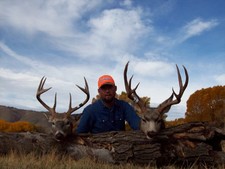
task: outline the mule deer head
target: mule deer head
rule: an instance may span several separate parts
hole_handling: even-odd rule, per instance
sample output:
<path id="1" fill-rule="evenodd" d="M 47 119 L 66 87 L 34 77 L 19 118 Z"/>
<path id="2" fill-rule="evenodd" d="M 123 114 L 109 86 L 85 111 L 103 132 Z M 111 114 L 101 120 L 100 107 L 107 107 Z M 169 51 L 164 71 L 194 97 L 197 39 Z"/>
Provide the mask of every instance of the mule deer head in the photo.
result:
<path id="1" fill-rule="evenodd" d="M 129 83 L 127 79 L 127 73 L 129 61 L 127 63 L 124 70 L 124 81 L 127 94 L 128 97 L 132 100 L 139 106 L 141 115 L 140 129 L 146 134 L 147 138 L 149 138 L 154 135 L 162 129 L 165 128 L 164 119 L 163 117 L 165 113 L 166 113 L 170 110 L 171 106 L 180 103 L 181 99 L 182 96 L 188 84 L 189 76 L 188 78 L 188 73 L 185 67 L 183 66 L 186 78 L 184 83 L 183 85 L 182 80 L 178 66 L 176 65 L 180 90 L 178 94 L 172 88 L 172 93 L 170 97 L 160 104 L 155 108 L 151 108 L 145 103 L 143 99 L 140 98 L 136 92 L 137 87 L 138 89 L 139 83 L 138 83 L 134 89 L 131 89 L 131 84 L 133 76 L 129 79 Z M 173 99 L 174 95 L 175 97 L 174 101 Z"/>
<path id="2" fill-rule="evenodd" d="M 56 110 L 56 105 L 57 95 L 55 92 L 55 96 L 54 103 L 53 107 L 49 107 L 40 97 L 41 95 L 51 89 L 51 87 L 46 89 L 44 89 L 44 85 L 46 81 L 46 78 L 44 77 L 43 76 L 39 84 L 36 95 L 37 100 L 47 109 L 50 114 L 49 116 L 46 116 L 48 120 L 52 125 L 52 130 L 54 135 L 57 140 L 61 140 L 68 136 L 72 134 L 74 126 L 77 120 L 72 116 L 72 113 L 80 108 L 88 102 L 89 98 L 90 97 L 88 84 L 85 78 L 84 77 L 85 83 L 85 88 L 83 88 L 77 85 L 76 86 L 86 94 L 86 98 L 83 103 L 81 103 L 77 106 L 76 107 L 72 107 L 72 99 L 71 94 L 70 92 L 70 97 L 69 108 L 67 112 L 61 113 L 57 113 Z M 75 118 L 77 118 L 76 116 L 80 116 L 78 115 L 75 116 Z"/>

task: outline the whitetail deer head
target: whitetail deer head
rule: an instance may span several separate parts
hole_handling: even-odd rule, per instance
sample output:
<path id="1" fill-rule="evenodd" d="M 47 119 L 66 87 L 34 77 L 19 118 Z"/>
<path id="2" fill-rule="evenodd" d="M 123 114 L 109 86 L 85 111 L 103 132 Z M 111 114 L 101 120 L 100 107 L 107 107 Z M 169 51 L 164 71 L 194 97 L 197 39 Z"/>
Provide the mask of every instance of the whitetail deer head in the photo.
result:
<path id="1" fill-rule="evenodd" d="M 165 113 L 167 113 L 170 109 L 172 105 L 180 103 L 181 99 L 182 96 L 188 84 L 189 76 L 188 78 L 188 73 L 185 67 L 183 66 L 186 78 L 184 84 L 182 83 L 182 79 L 177 64 L 176 67 L 177 71 L 180 90 L 178 94 L 175 93 L 174 89 L 172 89 L 172 93 L 170 97 L 160 104 L 155 108 L 151 108 L 145 103 L 143 99 L 140 98 L 136 92 L 137 86 L 138 88 L 139 82 L 134 89 L 131 89 L 131 84 L 133 76 L 129 79 L 129 83 L 127 79 L 127 73 L 129 61 L 127 63 L 124 70 L 124 81 L 127 94 L 128 97 L 132 100 L 139 106 L 141 115 L 140 129 L 146 134 L 147 138 L 149 138 L 154 135 L 162 129 L 165 128 L 164 119 L 163 117 Z M 173 99 L 174 95 L 175 97 L 174 101 Z"/>
<path id="2" fill-rule="evenodd" d="M 45 77 L 42 77 L 39 86 L 37 90 L 36 97 L 39 102 L 47 109 L 50 114 L 49 116 L 46 116 L 48 120 L 52 125 L 52 131 L 54 135 L 57 140 L 61 140 L 68 136 L 72 134 L 74 126 L 78 124 L 74 124 L 79 120 L 73 118 L 72 113 L 80 108 L 88 102 L 89 98 L 90 97 L 88 84 L 85 78 L 84 77 L 85 83 L 85 88 L 83 88 L 77 85 L 76 86 L 86 94 L 86 98 L 83 103 L 81 103 L 77 106 L 76 107 L 72 107 L 71 103 L 72 101 L 71 93 L 70 92 L 70 97 L 69 108 L 67 112 L 63 113 L 57 113 L 55 109 L 56 109 L 56 105 L 57 95 L 55 92 L 55 96 L 54 103 L 53 107 L 49 107 L 40 97 L 41 95 L 51 89 L 51 87 L 46 89 L 44 89 L 44 86 L 46 79 Z"/>

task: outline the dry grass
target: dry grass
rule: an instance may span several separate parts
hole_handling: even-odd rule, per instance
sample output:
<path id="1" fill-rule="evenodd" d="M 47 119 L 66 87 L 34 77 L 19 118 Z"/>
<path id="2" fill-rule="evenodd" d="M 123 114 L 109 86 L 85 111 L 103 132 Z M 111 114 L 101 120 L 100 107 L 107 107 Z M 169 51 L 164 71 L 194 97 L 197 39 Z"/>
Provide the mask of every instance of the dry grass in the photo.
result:
<path id="1" fill-rule="evenodd" d="M 13 152 L 9 154 L 4 156 L 0 156 L 0 169 L 54 169 L 100 169 L 98 168 L 105 169 L 156 169 L 157 167 L 150 166 L 140 167 L 142 166 L 137 166 L 130 164 L 120 165 L 116 165 L 97 162 L 95 162 L 89 159 L 82 159 L 78 161 L 73 160 L 69 157 L 60 157 L 58 156 L 53 152 L 49 154 L 38 157 L 33 154 L 23 155 L 19 155 Z M 177 169 L 179 168 L 172 165 L 164 167 L 166 169 Z M 189 166 L 188 168 L 195 169 L 199 168 L 200 167 L 193 166 Z M 203 165 L 200 168 L 207 169 L 208 169 L 208 167 Z M 224 168 L 224 166 L 223 166 L 219 166 L 221 167 L 216 167 L 220 169 Z M 188 167 L 178 167 L 181 168 L 186 168 Z"/>
<path id="2" fill-rule="evenodd" d="M 100 169 L 98 168 L 105 169 L 141 169 L 142 167 L 129 164 L 123 165 L 115 165 L 103 163 L 97 163 L 89 159 L 82 159 L 78 161 L 73 160 L 69 157 L 61 157 L 57 156 L 54 152 L 49 154 L 38 157 L 33 154 L 23 155 L 19 155 L 13 152 L 8 155 L 2 156 L 0 158 L 0 169 L 31 169 L 29 168 L 36 169 L 54 169 L 52 168 L 59 169 Z M 149 169 L 149 167 L 143 167 L 143 169 Z"/>

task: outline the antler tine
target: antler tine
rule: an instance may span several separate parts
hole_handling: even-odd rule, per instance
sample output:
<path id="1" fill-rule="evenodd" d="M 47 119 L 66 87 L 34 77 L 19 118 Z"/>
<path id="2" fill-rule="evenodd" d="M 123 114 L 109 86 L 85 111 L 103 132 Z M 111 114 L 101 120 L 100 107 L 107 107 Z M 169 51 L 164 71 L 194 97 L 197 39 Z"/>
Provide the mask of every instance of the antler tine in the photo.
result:
<path id="1" fill-rule="evenodd" d="M 130 94 L 128 94 L 128 91 L 131 91 L 129 90 L 130 88 L 130 83 L 128 83 L 127 76 L 127 71 L 129 62 L 129 60 L 125 66 L 124 73 L 124 78 L 125 88 L 129 98 L 133 100 L 134 99 L 130 98 Z M 131 81 L 131 80 L 130 79 L 130 81 Z"/>
<path id="2" fill-rule="evenodd" d="M 138 85 L 137 85 L 132 91 L 131 86 L 133 76 L 133 74 L 129 80 L 129 83 L 127 77 L 127 73 L 129 62 L 130 61 L 128 61 L 125 67 L 124 72 L 124 79 L 125 87 L 127 94 L 127 95 L 131 100 L 135 101 L 134 95 L 133 95 L 135 90 L 137 89 Z"/>
<path id="3" fill-rule="evenodd" d="M 177 100 L 177 102 L 178 104 L 181 100 L 181 98 L 188 84 L 189 78 L 187 71 L 184 65 L 183 68 L 185 73 L 185 77 L 186 77 L 184 85 L 183 86 L 182 80 L 178 66 L 176 64 L 176 67 L 178 75 L 179 86 L 180 88 L 179 94 L 176 94 L 173 88 L 173 93 L 175 96 Z"/>
<path id="4" fill-rule="evenodd" d="M 86 94 L 86 100 L 85 98 L 84 102 L 81 103 L 77 106 L 73 108 L 72 107 L 72 97 L 70 92 L 70 99 L 69 108 L 67 112 L 67 115 L 70 116 L 73 112 L 77 110 L 87 103 L 90 97 L 89 88 L 86 78 L 84 76 L 85 86 L 84 88 L 83 88 L 78 85 L 75 85 Z"/>
<path id="5" fill-rule="evenodd" d="M 44 85 L 45 83 L 47 78 L 44 76 L 43 76 L 40 82 L 36 93 L 36 97 L 39 102 L 53 115 L 57 112 L 55 112 L 57 96 L 56 92 L 55 95 L 54 104 L 52 108 L 50 107 L 40 98 L 41 94 L 45 93 L 46 92 L 52 88 L 53 87 L 50 87 L 46 89 L 44 89 Z"/>
<path id="6" fill-rule="evenodd" d="M 185 67 L 186 66 L 183 66 L 185 74 L 186 80 L 185 78 L 185 82 L 183 85 L 182 80 L 178 66 L 176 65 L 177 72 L 178 76 L 179 87 L 180 89 L 178 94 L 177 95 L 173 88 L 172 89 L 172 95 L 166 100 L 161 104 L 158 106 L 158 110 L 161 115 L 162 113 L 166 111 L 164 110 L 169 110 L 172 105 L 180 103 L 181 99 L 182 96 L 188 84 L 189 78 L 188 73 Z M 174 101 L 173 98 L 173 94 L 176 98 Z"/>
<path id="7" fill-rule="evenodd" d="M 136 92 L 136 90 L 138 87 L 140 83 L 138 83 L 134 89 L 131 89 L 131 84 L 133 77 L 132 75 L 131 78 L 130 78 L 128 83 L 127 76 L 127 69 L 128 71 L 129 60 L 125 66 L 124 73 L 124 79 L 125 87 L 127 94 L 130 99 L 136 103 L 137 103 L 140 108 L 142 112 L 145 111 L 145 105 L 144 101 L 140 98 Z"/>
<path id="8" fill-rule="evenodd" d="M 140 101 L 140 98 L 136 92 L 136 90 L 138 87 L 140 83 L 140 82 L 134 87 L 136 88 L 131 89 L 131 85 L 133 77 L 133 75 L 132 75 L 129 81 L 129 89 L 131 90 L 130 97 L 134 98 L 131 100 L 134 100 L 136 103 L 139 99 Z"/>

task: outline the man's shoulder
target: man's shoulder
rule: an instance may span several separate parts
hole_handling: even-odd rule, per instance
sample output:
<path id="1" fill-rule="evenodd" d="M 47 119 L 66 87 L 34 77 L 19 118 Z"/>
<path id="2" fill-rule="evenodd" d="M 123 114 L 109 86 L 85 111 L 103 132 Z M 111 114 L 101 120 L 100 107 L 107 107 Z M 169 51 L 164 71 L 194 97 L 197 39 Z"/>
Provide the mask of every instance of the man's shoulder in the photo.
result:
<path id="1" fill-rule="evenodd" d="M 117 99 L 116 98 L 116 102 L 118 105 L 125 106 L 129 106 L 131 105 L 127 102 L 123 100 Z"/>
<path id="2" fill-rule="evenodd" d="M 88 109 L 98 108 L 102 105 L 99 103 L 99 100 L 96 101 L 88 105 L 85 109 L 89 110 Z"/>

